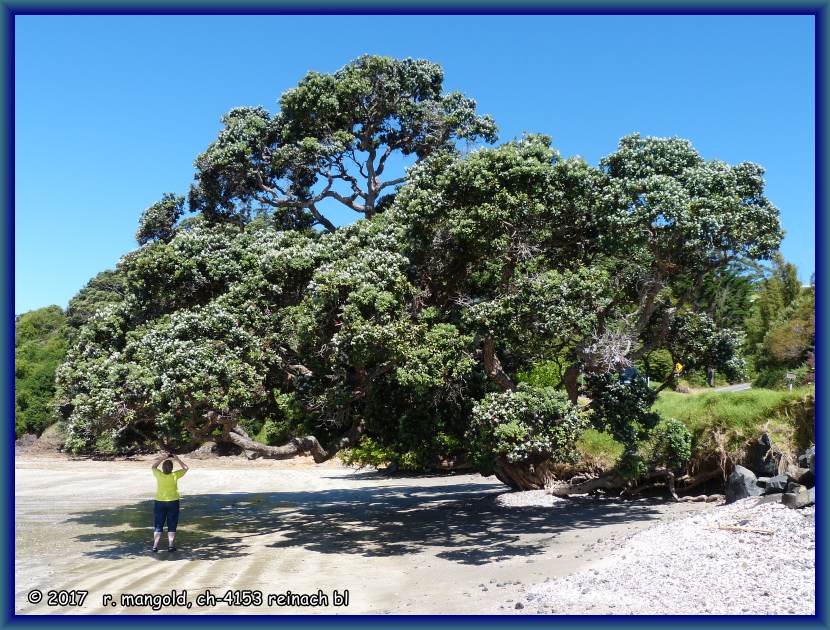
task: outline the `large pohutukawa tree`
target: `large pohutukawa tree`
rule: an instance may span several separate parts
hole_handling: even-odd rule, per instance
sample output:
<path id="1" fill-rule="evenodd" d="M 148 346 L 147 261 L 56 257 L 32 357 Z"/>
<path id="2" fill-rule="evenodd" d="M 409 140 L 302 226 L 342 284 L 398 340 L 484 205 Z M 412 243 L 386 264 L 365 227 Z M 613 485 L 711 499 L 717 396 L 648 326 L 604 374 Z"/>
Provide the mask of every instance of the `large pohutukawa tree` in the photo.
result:
<path id="1" fill-rule="evenodd" d="M 197 182 L 189 201 L 197 216 L 181 221 L 183 199 L 168 195 L 144 213 L 137 236 L 142 246 L 122 259 L 115 272 L 119 290 L 81 326 L 58 377 L 60 407 L 69 429 L 68 447 L 82 451 L 106 433 L 116 444 L 155 439 L 174 446 L 210 439 L 223 440 L 270 458 L 312 453 L 319 462 L 368 437 L 367 443 L 428 463 L 462 451 L 477 468 L 519 488 L 542 487 L 554 478 L 558 464 L 574 461 L 576 438 L 591 421 L 624 442 L 629 464 L 656 423 L 647 391 L 621 383 L 618 372 L 648 352 L 666 348 L 682 364 L 738 371 L 740 336 L 713 323 L 701 301 L 700 284 L 736 259 L 768 258 L 781 239 L 777 210 L 764 198 L 761 168 L 704 160 L 686 140 L 628 137 L 596 168 L 577 158 L 561 158 L 543 135 L 462 154 L 454 148 L 457 139 L 493 138 L 493 122 L 476 115 L 471 100 L 441 93 L 441 69 L 431 63 L 364 57 L 333 75 L 310 74 L 281 100 L 281 111 L 273 117 L 262 110 L 234 110 L 218 140 L 197 161 Z M 328 234 L 310 228 L 322 219 L 317 204 L 331 196 L 366 217 Z M 518 375 L 549 359 L 562 363 L 562 381 L 544 389 L 519 383 Z M 386 161 L 395 152 L 419 156 L 400 189 L 397 177 L 382 185 Z M 580 371 L 592 404 L 578 404 Z M 269 215 L 251 220 L 251 209 Z"/>

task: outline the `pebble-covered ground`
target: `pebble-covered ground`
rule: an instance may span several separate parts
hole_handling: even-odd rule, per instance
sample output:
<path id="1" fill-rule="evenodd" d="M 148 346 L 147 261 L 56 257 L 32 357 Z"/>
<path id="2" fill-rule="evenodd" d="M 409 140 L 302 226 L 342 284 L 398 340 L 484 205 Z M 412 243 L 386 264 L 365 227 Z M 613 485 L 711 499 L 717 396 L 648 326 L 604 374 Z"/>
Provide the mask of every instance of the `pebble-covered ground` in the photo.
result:
<path id="1" fill-rule="evenodd" d="M 523 599 L 515 604 L 515 612 L 553 614 L 815 614 L 815 508 L 793 509 L 754 497 L 726 505 L 719 505 L 691 516 L 660 524 L 635 534 L 602 560 L 571 575 L 528 588 Z M 773 533 L 727 530 L 720 526 L 769 530 Z"/>

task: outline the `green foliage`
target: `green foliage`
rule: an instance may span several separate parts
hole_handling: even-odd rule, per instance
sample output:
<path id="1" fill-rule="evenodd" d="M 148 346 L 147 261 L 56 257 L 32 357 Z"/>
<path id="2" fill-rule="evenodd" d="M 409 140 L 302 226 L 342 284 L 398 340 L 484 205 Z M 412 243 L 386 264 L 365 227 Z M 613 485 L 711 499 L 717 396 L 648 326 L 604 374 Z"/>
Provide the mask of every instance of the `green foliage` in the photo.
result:
<path id="1" fill-rule="evenodd" d="M 55 405 L 55 373 L 58 366 L 64 359 L 67 351 L 66 316 L 59 306 L 49 306 L 19 315 L 15 319 L 15 434 L 17 438 L 24 433 L 40 433 L 57 420 Z"/>
<path id="2" fill-rule="evenodd" d="M 382 446 L 370 437 L 366 437 L 356 446 L 340 453 L 340 458 L 343 463 L 350 466 L 370 466 L 378 468 L 387 465 L 397 458 L 393 450 Z"/>
<path id="3" fill-rule="evenodd" d="M 793 264 L 787 262 L 776 252 L 771 269 L 763 269 L 764 275 L 757 284 L 752 304 L 745 317 L 744 326 L 747 332 L 747 349 L 759 371 L 767 371 L 774 368 L 794 367 L 807 358 L 814 346 L 814 313 L 815 307 L 814 286 L 802 288 L 798 280 L 797 269 Z"/>
<path id="4" fill-rule="evenodd" d="M 774 364 L 788 366 L 794 366 L 800 364 L 815 347 L 815 291 L 809 288 L 793 300 L 788 307 L 782 310 L 776 319 L 770 326 L 763 340 L 763 353 L 767 364 Z"/>
<path id="5" fill-rule="evenodd" d="M 674 370 L 675 362 L 669 351 L 665 349 L 661 349 L 647 353 L 643 356 L 638 366 L 642 375 L 661 381 L 667 378 Z"/>
<path id="6" fill-rule="evenodd" d="M 403 178 L 382 176 L 390 156 L 415 156 L 420 160 L 435 152 L 454 151 L 457 140 L 495 142 L 496 127 L 491 117 L 477 115 L 475 102 L 457 92 L 443 93 L 443 69 L 430 61 L 363 55 L 331 75 L 310 71 L 297 86 L 280 96 L 280 111 L 274 116 L 261 107 L 242 107 L 233 109 L 221 119 L 224 127 L 216 140 L 196 160 L 196 180 L 189 197 L 190 207 L 215 220 L 248 221 L 253 213 L 270 213 L 279 227 L 301 230 L 316 222 L 331 232 L 336 228 L 317 208 L 318 202 L 331 199 L 369 218 L 387 206 Z M 351 190 L 342 193 L 343 184 Z"/>
<path id="7" fill-rule="evenodd" d="M 183 214 L 184 197 L 174 195 L 170 193 L 166 193 L 161 200 L 147 208 L 141 216 L 136 234 L 136 239 L 140 246 L 155 240 L 167 242 L 174 236 L 177 223 Z"/>
<path id="8" fill-rule="evenodd" d="M 727 286 L 742 290 L 727 261 L 770 257 L 781 241 L 778 211 L 763 195 L 763 170 L 755 164 L 705 161 L 687 140 L 628 136 L 595 168 L 579 158 L 562 158 L 546 136 L 532 135 L 494 147 L 460 153 L 459 142 L 495 141 L 495 124 L 468 97 L 443 91 L 443 71 L 430 61 L 363 56 L 333 74 L 310 73 L 281 97 L 279 113 L 250 106 L 229 111 L 217 139 L 198 158 L 188 206 L 197 215 L 181 221 L 182 198 L 168 195 L 144 213 L 137 238 L 143 245 L 120 260 L 115 271 L 92 280 L 70 306 L 77 325 L 67 357 L 57 374 L 58 401 L 71 450 L 91 449 L 105 433 L 121 445 L 144 436 L 174 445 L 237 423 L 271 444 L 302 432 L 333 446 L 360 424 L 368 442 L 352 451 L 356 461 L 380 461 L 382 454 L 403 468 L 426 468 L 466 448 L 482 470 L 492 469 L 496 459 L 573 461 L 586 416 L 576 406 L 575 373 L 611 374 L 641 357 L 662 370 L 670 357 L 691 369 L 712 367 L 731 375 L 741 370 L 740 335 L 731 328 L 737 297 L 722 308 L 717 301 Z M 657 422 L 645 384 L 624 386 L 611 376 L 588 385 L 596 422 L 633 453 Z M 337 230 L 319 209 L 336 201 L 366 218 Z M 403 155 L 417 159 L 404 178 L 391 176 L 383 169 Z"/>
<path id="9" fill-rule="evenodd" d="M 544 360 L 531 363 L 530 369 L 517 371 L 516 378 L 518 382 L 523 382 L 535 387 L 561 387 L 564 370 L 568 367 L 552 360 Z"/>
<path id="10" fill-rule="evenodd" d="M 670 469 L 679 469 L 687 463 L 691 457 L 692 439 L 691 433 L 684 423 L 674 418 L 670 418 L 657 425 L 652 435 L 651 443 L 651 459 L 653 463 L 665 466 Z"/>
<path id="11" fill-rule="evenodd" d="M 787 391 L 778 391 L 756 388 L 740 392 L 709 392 L 687 395 L 666 391 L 662 392 L 653 407 L 663 418 L 675 418 L 684 424 L 692 434 L 693 446 L 693 458 L 698 459 L 711 459 L 722 446 L 732 453 L 738 452 L 748 440 L 756 438 L 763 432 L 768 432 L 776 446 L 795 452 L 796 428 L 795 418 L 800 418 L 799 412 L 805 400 L 814 400 L 814 388 L 802 387 Z"/>
<path id="12" fill-rule="evenodd" d="M 569 401 L 565 393 L 551 388 L 535 388 L 521 383 L 516 390 L 489 394 L 475 405 L 467 436 L 470 459 L 483 471 L 492 471 L 500 458 L 510 463 L 552 460 L 556 462 L 573 463 L 577 460 L 576 442 L 588 424 L 586 413 Z"/>
<path id="13" fill-rule="evenodd" d="M 586 389 L 591 400 L 592 418 L 595 427 L 610 434 L 628 450 L 636 450 L 640 442 L 646 439 L 659 420 L 659 416 L 650 410 L 656 398 L 655 391 L 648 387 L 643 379 L 635 379 L 627 384 L 622 382 L 619 373 L 587 374 Z"/>
<path id="14" fill-rule="evenodd" d="M 648 471 L 648 464 L 645 458 L 636 450 L 626 447 L 616 466 L 617 473 L 625 480 L 637 480 L 644 476 Z"/>
<path id="15" fill-rule="evenodd" d="M 110 270 L 106 270 L 99 273 L 94 277 L 70 300 L 66 311 L 67 323 L 71 329 L 75 330 L 79 329 L 88 322 L 96 312 L 104 307 L 121 302 L 126 295 L 125 278 L 121 272 Z"/>
<path id="16" fill-rule="evenodd" d="M 298 435 L 304 431 L 304 417 L 301 405 L 293 393 L 276 393 L 274 397 L 274 413 L 263 422 L 258 436 L 260 440 L 269 445 L 281 445 L 286 443 L 289 439 Z"/>
<path id="17" fill-rule="evenodd" d="M 683 312 L 675 318 L 669 334 L 668 344 L 674 359 L 682 364 L 685 370 L 692 370 L 710 367 L 719 371 L 730 381 L 738 381 L 745 375 L 746 364 L 740 352 L 743 342 L 742 332 L 718 327 L 708 315 L 703 313 Z"/>
<path id="18" fill-rule="evenodd" d="M 681 382 L 692 388 L 704 388 L 709 386 L 708 376 L 705 370 L 699 368 L 690 370 L 683 369 Z M 731 381 L 725 375 L 720 372 L 715 372 L 714 386 L 717 387 L 728 385 Z M 749 372 L 748 367 L 746 367 L 736 375 L 743 381 L 747 376 Z M 733 372 L 732 376 L 734 381 L 736 376 Z"/>

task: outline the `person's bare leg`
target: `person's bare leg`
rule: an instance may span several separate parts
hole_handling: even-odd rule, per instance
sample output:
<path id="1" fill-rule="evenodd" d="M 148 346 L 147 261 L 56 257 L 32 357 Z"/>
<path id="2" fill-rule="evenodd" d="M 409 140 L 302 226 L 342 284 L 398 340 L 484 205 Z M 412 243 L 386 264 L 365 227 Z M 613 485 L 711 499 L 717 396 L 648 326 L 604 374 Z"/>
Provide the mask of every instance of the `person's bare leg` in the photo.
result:
<path id="1" fill-rule="evenodd" d="M 158 532 L 154 532 L 153 541 L 153 548 L 158 548 L 161 536 L 161 532 L 160 531 Z"/>
<path id="2" fill-rule="evenodd" d="M 168 546 L 170 547 L 174 547 L 175 545 L 175 540 L 176 532 L 169 532 L 168 530 Z"/>

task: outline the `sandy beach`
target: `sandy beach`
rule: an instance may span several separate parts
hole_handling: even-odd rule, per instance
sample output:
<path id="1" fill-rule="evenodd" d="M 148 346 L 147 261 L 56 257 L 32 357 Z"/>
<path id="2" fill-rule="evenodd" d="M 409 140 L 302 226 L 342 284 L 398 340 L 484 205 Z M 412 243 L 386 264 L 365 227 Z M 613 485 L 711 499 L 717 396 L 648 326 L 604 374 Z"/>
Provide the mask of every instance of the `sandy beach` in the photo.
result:
<path id="1" fill-rule="evenodd" d="M 711 506 L 646 500 L 626 503 L 589 500 L 564 501 L 547 507 L 503 507 L 494 498 L 508 489 L 496 480 L 471 474 L 442 476 L 390 476 L 374 471 L 349 469 L 333 462 L 318 467 L 304 458 L 285 462 L 225 458 L 191 462 L 191 471 L 181 480 L 182 506 L 176 553 L 150 553 L 153 481 L 149 458 L 127 461 L 73 461 L 56 455 L 17 457 L 15 473 L 15 608 L 18 613 L 59 614 L 189 614 L 220 613 L 455 614 L 510 613 L 527 586 L 563 576 L 604 557 L 627 537 L 658 522 Z M 157 613 L 150 605 L 123 607 L 122 594 L 163 594 L 187 589 L 190 608 L 164 606 Z M 47 605 L 48 590 L 88 590 L 84 605 Z M 281 605 L 275 596 L 287 593 L 328 595 L 328 606 Z M 262 604 L 243 607 L 235 591 L 261 591 Z M 196 603 L 196 596 L 208 590 L 219 597 L 233 591 L 226 601 Z M 334 606 L 333 591 L 349 591 L 348 605 Z M 44 597 L 37 605 L 27 599 L 34 588 Z"/>

